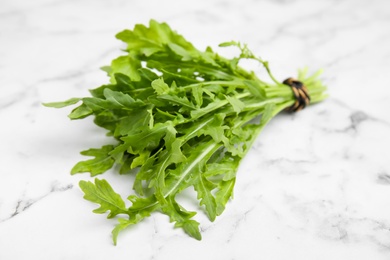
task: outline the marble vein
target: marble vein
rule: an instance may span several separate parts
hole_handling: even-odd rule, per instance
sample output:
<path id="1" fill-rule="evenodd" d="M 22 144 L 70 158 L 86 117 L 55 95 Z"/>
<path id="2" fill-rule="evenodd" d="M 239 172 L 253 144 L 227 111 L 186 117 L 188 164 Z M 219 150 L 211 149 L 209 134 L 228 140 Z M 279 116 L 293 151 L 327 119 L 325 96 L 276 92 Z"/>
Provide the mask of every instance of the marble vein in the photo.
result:
<path id="1" fill-rule="evenodd" d="M 18 199 L 18 200 L 13 213 L 11 213 L 9 217 L 1 219 L 0 220 L 0 224 L 7 221 L 24 212 L 36 203 L 57 192 L 64 192 L 73 188 L 72 184 L 65 185 L 61 185 L 57 183 L 53 183 L 51 187 L 49 192 L 46 193 L 36 198 L 25 198 L 25 195 L 22 195 L 22 198 Z"/>

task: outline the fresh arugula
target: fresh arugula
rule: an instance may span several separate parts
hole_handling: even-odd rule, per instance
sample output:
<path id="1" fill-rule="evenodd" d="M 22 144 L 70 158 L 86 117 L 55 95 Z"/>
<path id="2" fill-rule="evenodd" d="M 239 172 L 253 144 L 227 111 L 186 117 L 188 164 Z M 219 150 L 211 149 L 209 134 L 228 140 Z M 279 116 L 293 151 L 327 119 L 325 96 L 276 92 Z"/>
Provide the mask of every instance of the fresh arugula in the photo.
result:
<path id="1" fill-rule="evenodd" d="M 136 174 L 132 186 L 135 192 L 126 199 L 131 202 L 130 208 L 105 180 L 96 178 L 94 182 L 80 181 L 80 187 L 85 194 L 84 198 L 101 206 L 93 212 L 102 213 L 109 211 L 108 219 L 120 215 L 119 221 L 112 233 L 115 245 L 120 231 L 141 221 L 156 211 L 166 214 L 174 224 L 195 239 L 201 240 L 199 223 L 192 218 L 197 213 L 188 211 L 176 201 L 176 196 L 184 190 L 191 187 L 195 189 L 200 204 L 211 221 L 222 214 L 233 192 L 237 170 L 241 160 L 249 150 L 256 137 L 270 119 L 295 103 L 295 98 L 290 87 L 279 82 L 271 74 L 268 63 L 257 57 L 244 45 L 237 42 L 225 42 L 220 47 L 233 46 L 240 49 L 239 57 L 228 59 L 217 54 L 210 47 L 201 52 L 166 24 L 151 20 L 149 27 L 139 24 L 133 29 L 120 32 L 116 37 L 127 44 L 126 54 L 113 60 L 110 66 L 104 68 L 110 78 L 110 83 L 89 91 L 92 97 L 73 98 L 63 102 L 46 103 L 45 106 L 59 108 L 82 102 L 68 115 L 72 119 L 81 119 L 93 115 L 95 124 L 105 129 L 116 140 L 116 144 L 90 149 L 81 153 L 94 158 L 76 164 L 70 173 L 90 172 L 92 177 L 101 174 L 118 164 L 120 174 Z M 300 71 L 297 78 L 306 85 L 313 104 L 325 98 L 325 88 L 317 78 L 318 74 L 307 77 L 306 71 Z M 274 83 L 268 84 L 238 65 L 241 59 L 252 59 L 262 63 Z"/>

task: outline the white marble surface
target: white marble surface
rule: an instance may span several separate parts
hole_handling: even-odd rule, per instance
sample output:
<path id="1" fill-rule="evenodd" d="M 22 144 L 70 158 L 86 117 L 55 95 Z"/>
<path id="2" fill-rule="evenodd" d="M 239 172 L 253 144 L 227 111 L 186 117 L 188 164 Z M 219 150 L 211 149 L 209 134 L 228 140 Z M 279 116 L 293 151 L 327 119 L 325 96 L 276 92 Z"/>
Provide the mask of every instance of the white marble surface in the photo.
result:
<path id="1" fill-rule="evenodd" d="M 334 259 L 390 259 L 390 78 L 390 2 L 385 0 L 339 0 L 329 1 L 289 0 L 268 1 L 242 0 L 153 1 L 137 0 L 126 1 L 80 0 L 0 0 L 0 256 L 0 260 L 36 259 L 45 260 L 68 259 L 239 259 Z M 42 107 L 41 102 L 59 100 L 88 94 L 87 90 L 107 82 L 106 75 L 98 69 L 120 53 L 121 43 L 113 37 L 116 33 L 137 23 L 146 23 L 150 18 L 165 21 L 200 48 L 210 45 L 216 47 L 219 42 L 234 40 L 248 43 L 254 52 L 269 60 L 275 75 L 281 79 L 294 75 L 297 68 L 308 66 L 313 70 L 324 68 L 323 79 L 329 87 L 330 99 L 294 115 L 280 115 L 267 126 L 244 161 L 238 173 L 235 195 L 222 216 L 211 224 L 201 212 L 197 217 L 201 224 L 203 240 L 199 242 L 186 236 L 181 230 L 173 229 L 166 216 L 157 214 L 121 234 L 118 246 L 113 246 L 110 233 L 115 222 L 91 212 L 95 205 L 83 199 L 77 184 L 80 179 L 91 180 L 88 175 L 69 176 L 70 169 L 81 157 L 79 151 L 105 144 L 104 131 L 96 128 L 90 120 L 70 121 L 66 116 L 70 109 L 55 110 Z M 129 187 L 113 171 L 105 176 L 122 195 L 128 195 Z M 265 73 L 258 67 L 257 72 L 260 76 Z"/>

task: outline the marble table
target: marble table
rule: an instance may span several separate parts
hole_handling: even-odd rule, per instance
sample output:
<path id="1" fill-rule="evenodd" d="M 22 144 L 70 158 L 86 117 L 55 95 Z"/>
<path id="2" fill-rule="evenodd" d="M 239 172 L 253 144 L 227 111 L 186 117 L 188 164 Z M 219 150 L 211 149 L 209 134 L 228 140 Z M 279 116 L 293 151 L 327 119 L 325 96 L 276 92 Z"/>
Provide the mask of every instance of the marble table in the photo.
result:
<path id="1" fill-rule="evenodd" d="M 314 259 L 319 260 L 374 259 L 378 260 L 390 258 L 390 48 L 390 2 L 383 0 L 338 0 L 328 1 L 286 0 L 154 1 L 52 0 L 1 0 L 0 5 L 0 178 L 0 260 L 38 259 L 42 260 L 77 259 L 239 259 Z M 281 114 L 268 124 L 239 168 L 234 199 L 228 203 L 226 211 L 212 223 L 200 212 L 196 218 L 201 224 L 203 240 L 199 241 L 190 238 L 170 223 L 165 215 L 156 214 L 121 234 L 117 246 L 113 245 L 110 234 L 115 222 L 91 212 L 97 206 L 83 199 L 77 183 L 81 180 L 93 180 L 87 174 L 70 176 L 70 168 L 82 158 L 79 151 L 104 144 L 109 138 L 89 120 L 71 121 L 66 117 L 70 109 L 55 110 L 43 107 L 40 103 L 87 95 L 89 90 L 109 81 L 100 69 L 118 55 L 123 46 L 113 35 L 138 23 L 147 23 L 151 18 L 168 23 L 201 49 L 209 45 L 216 49 L 219 42 L 235 40 L 247 43 L 254 52 L 269 61 L 275 76 L 280 79 L 296 75 L 296 69 L 308 66 L 311 71 L 324 68 L 322 78 L 328 87 L 330 98 L 295 114 Z M 112 171 L 104 175 L 120 194 L 127 195 L 130 191 L 123 178 Z M 261 66 L 253 66 L 260 77 L 265 75 Z"/>

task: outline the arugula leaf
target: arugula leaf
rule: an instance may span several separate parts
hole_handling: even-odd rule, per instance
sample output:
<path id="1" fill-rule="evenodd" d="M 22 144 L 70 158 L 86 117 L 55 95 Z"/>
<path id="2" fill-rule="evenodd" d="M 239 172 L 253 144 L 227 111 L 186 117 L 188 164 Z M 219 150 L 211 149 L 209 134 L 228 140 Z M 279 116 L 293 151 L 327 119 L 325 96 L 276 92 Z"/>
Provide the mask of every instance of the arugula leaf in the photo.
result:
<path id="1" fill-rule="evenodd" d="M 216 201 L 211 191 L 215 189 L 215 185 L 211 182 L 206 179 L 204 175 L 200 172 L 198 172 L 198 175 L 196 180 L 194 184 L 194 187 L 198 194 L 198 199 L 200 200 L 200 204 L 205 206 L 207 215 L 211 221 L 214 221 L 216 217 L 216 210 L 217 206 Z"/>
<path id="2" fill-rule="evenodd" d="M 228 58 L 220 56 L 209 47 L 202 51 L 197 49 L 181 35 L 170 28 L 168 24 L 151 20 L 148 26 L 137 24 L 134 29 L 121 31 L 115 36 L 127 45 L 125 54 L 114 59 L 109 66 L 103 67 L 109 78 L 109 83 L 90 90 L 91 97 L 73 98 L 62 102 L 44 103 L 49 107 L 59 108 L 82 103 L 70 113 L 69 117 L 74 120 L 92 116 L 96 125 L 107 130 L 107 135 L 112 137 L 116 144 L 105 145 L 98 149 L 90 149 L 81 153 L 95 158 L 77 163 L 70 173 L 90 172 L 92 177 L 101 174 L 114 167 L 120 174 L 134 174 L 133 183 L 129 184 L 135 191 L 126 198 L 133 204 L 128 208 L 122 199 L 105 180 L 94 179 L 96 183 L 81 181 L 79 186 L 85 194 L 84 198 L 101 206 L 93 212 L 100 213 L 109 212 L 108 219 L 122 214 L 112 232 L 114 245 L 121 231 L 140 222 L 155 212 L 165 213 L 173 224 L 195 239 L 201 240 L 200 223 L 193 219 L 196 213 L 185 210 L 176 200 L 177 195 L 189 188 L 193 188 L 197 194 L 196 198 L 211 222 L 221 215 L 232 196 L 240 162 L 249 151 L 258 134 L 274 116 L 293 105 L 296 101 L 290 86 L 279 83 L 271 73 L 268 62 L 254 55 L 245 44 L 234 41 L 222 43 L 221 47 L 231 46 L 240 50 L 238 57 Z M 309 77 L 304 69 L 298 73 L 298 79 L 304 83 L 313 103 L 326 99 L 326 88 L 318 79 L 319 73 Z M 268 83 L 258 78 L 254 72 L 246 70 L 240 66 L 241 59 L 251 59 L 260 63 L 265 69 L 273 83 Z"/>
<path id="3" fill-rule="evenodd" d="M 83 103 L 83 104 L 76 108 L 72 110 L 68 117 L 73 120 L 76 119 L 82 119 L 92 114 L 93 114 L 93 110 Z"/>
<path id="4" fill-rule="evenodd" d="M 107 212 L 105 211 L 110 211 L 108 218 L 112 218 L 119 214 L 128 214 L 125 204 L 119 194 L 115 193 L 111 187 L 106 180 L 100 180 L 96 178 L 95 183 L 84 181 L 80 181 L 79 185 L 83 192 L 85 193 L 84 198 L 92 202 L 100 205 L 101 206 L 92 212 L 101 214 Z"/>
<path id="5" fill-rule="evenodd" d="M 199 223 L 191 218 L 197 213 L 193 212 L 190 212 L 186 210 L 175 201 L 173 196 L 168 196 L 166 203 L 164 203 L 161 209 L 165 214 L 169 215 L 170 219 L 171 222 L 175 222 L 175 227 L 179 227 L 183 229 L 187 234 L 194 238 L 198 240 L 201 240 L 201 235 L 199 229 Z"/>
<path id="6" fill-rule="evenodd" d="M 72 105 L 77 103 L 82 99 L 78 98 L 71 98 L 65 101 L 59 102 L 57 102 L 43 103 L 43 105 L 47 107 L 60 108 Z"/>
<path id="7" fill-rule="evenodd" d="M 135 57 L 135 55 L 130 54 L 126 56 L 121 56 L 113 60 L 109 71 L 109 75 L 111 75 L 111 82 L 114 83 L 116 82 L 118 78 L 114 76 L 116 75 L 114 74 L 120 73 L 128 76 L 131 80 L 135 81 L 139 81 L 140 80 L 140 76 L 138 70 L 140 67 L 141 69 L 141 64 L 139 60 Z"/>
<path id="8" fill-rule="evenodd" d="M 103 173 L 112 168 L 114 163 L 114 159 L 108 154 L 114 149 L 114 145 L 106 145 L 99 149 L 91 149 L 81 152 L 82 155 L 90 156 L 94 156 L 96 158 L 85 161 L 82 161 L 78 163 L 72 168 L 71 173 L 72 174 L 80 173 L 85 172 L 90 172 L 92 177 Z"/>
<path id="9" fill-rule="evenodd" d="M 151 84 L 152 88 L 155 90 L 158 95 L 168 94 L 170 90 L 169 86 L 166 84 L 162 78 L 158 78 L 160 79 L 153 80 Z"/>
<path id="10" fill-rule="evenodd" d="M 125 229 L 129 227 L 130 225 L 134 225 L 141 221 L 143 219 L 137 215 L 136 218 L 130 219 L 118 218 L 118 222 L 119 222 L 112 231 L 112 236 L 114 245 L 117 245 L 117 238 L 120 232 Z"/>
<path id="11" fill-rule="evenodd" d="M 141 131 L 150 127 L 151 114 L 150 113 L 147 108 L 142 108 L 140 109 L 133 109 L 128 115 L 117 120 L 115 124 L 114 132 L 114 136 L 119 137 L 120 137 L 137 133 Z"/>
<path id="12" fill-rule="evenodd" d="M 228 96 L 226 96 L 227 101 L 232 105 L 233 109 L 237 114 L 241 112 L 245 107 L 245 104 L 237 98 Z"/>
<path id="13" fill-rule="evenodd" d="M 216 194 L 216 205 L 217 203 L 216 213 L 218 216 L 222 214 L 229 199 L 232 197 L 234 185 L 235 183 L 235 178 L 231 178 L 233 179 L 228 179 L 230 180 L 220 182 L 218 189 L 219 187 L 219 189 L 217 193 Z"/>

